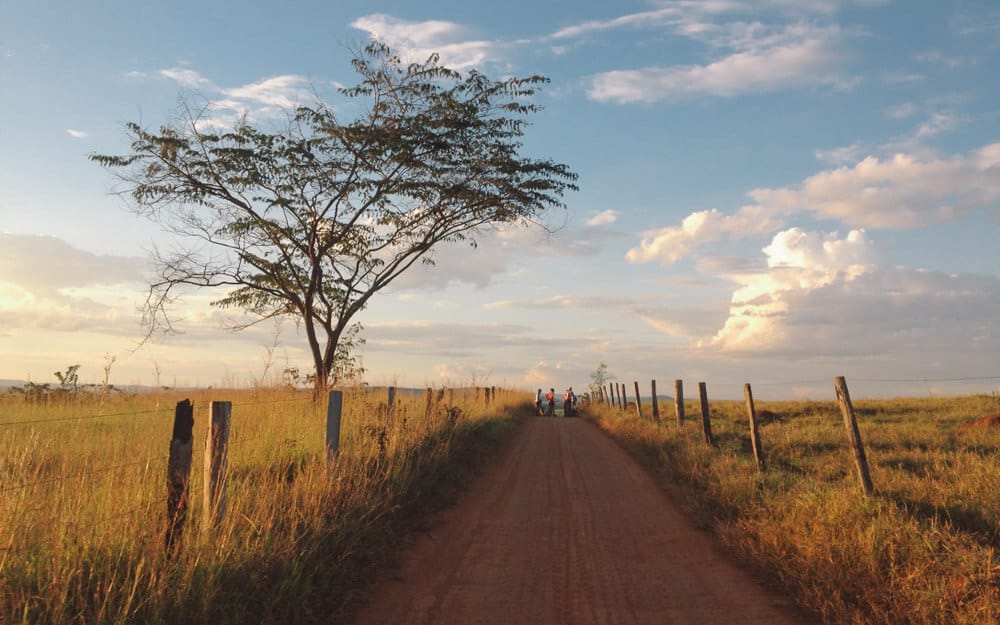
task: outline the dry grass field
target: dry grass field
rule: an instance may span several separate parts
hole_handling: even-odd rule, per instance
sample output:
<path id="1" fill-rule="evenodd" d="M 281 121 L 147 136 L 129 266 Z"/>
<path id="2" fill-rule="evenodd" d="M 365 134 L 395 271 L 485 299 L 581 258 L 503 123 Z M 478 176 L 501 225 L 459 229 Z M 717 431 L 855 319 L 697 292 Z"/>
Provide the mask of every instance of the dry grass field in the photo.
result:
<path id="1" fill-rule="evenodd" d="M 749 440 L 749 427 L 743 402 L 710 402 L 715 446 L 706 445 L 697 402 L 686 403 L 687 420 L 678 428 L 671 406 L 660 406 L 666 416 L 660 425 L 603 405 L 591 407 L 590 417 L 657 474 L 662 484 L 737 557 L 828 624 L 933 625 L 943 623 L 982 625 L 1000 623 L 1000 427 L 961 427 L 998 410 L 995 395 L 952 398 L 874 400 L 854 402 L 875 490 L 872 496 L 863 495 L 840 412 L 836 402 L 758 402 L 756 408 L 768 416 L 760 430 L 767 468 L 758 473 Z"/>
<path id="2" fill-rule="evenodd" d="M 428 511 L 448 500 L 514 428 L 517 414 L 528 411 L 531 398 L 525 393 L 499 393 L 487 410 L 483 401 L 456 391 L 453 401 L 426 416 L 423 396 L 399 397 L 391 426 L 386 421 L 385 391 L 346 390 L 339 459 L 331 470 L 325 462 L 326 401 L 314 404 L 308 394 L 290 390 L 255 389 L 130 395 L 107 398 L 86 395 L 38 404 L 13 395 L 0 395 L 0 622 L 7 624 L 244 623 L 332 622 L 339 611 L 350 605 L 376 566 L 398 549 L 400 537 Z M 165 554 L 166 468 L 175 402 L 189 396 L 195 405 L 194 460 L 188 521 L 174 556 Z M 200 524 L 204 443 L 209 400 L 232 401 L 227 511 L 220 526 L 207 531 Z"/>

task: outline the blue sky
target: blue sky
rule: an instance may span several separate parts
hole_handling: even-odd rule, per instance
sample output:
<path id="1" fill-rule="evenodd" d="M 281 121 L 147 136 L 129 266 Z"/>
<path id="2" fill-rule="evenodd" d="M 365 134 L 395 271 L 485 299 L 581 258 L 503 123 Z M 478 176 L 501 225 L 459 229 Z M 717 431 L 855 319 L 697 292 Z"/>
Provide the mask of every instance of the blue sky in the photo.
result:
<path id="1" fill-rule="evenodd" d="M 207 304 L 219 294 L 193 293 L 184 302 L 180 334 L 136 349 L 147 250 L 171 238 L 133 215 L 113 194 L 114 178 L 86 158 L 89 153 L 118 153 L 127 148 L 124 121 L 156 126 L 171 115 L 181 95 L 209 100 L 220 122 L 244 112 L 262 125 L 281 117 L 283 108 L 353 83 L 349 55 L 373 36 L 415 60 L 439 51 L 443 65 L 495 76 L 542 74 L 550 78 L 525 141 L 525 152 L 567 163 L 579 174 L 580 191 L 567 197 L 567 209 L 546 215 L 556 235 L 510 228 L 481 235 L 479 248 L 442 247 L 434 270 L 415 269 L 363 312 L 367 381 L 419 386 L 463 383 L 582 388 L 600 360 L 622 381 L 706 381 L 713 396 L 738 397 L 743 382 L 756 383 L 760 397 L 831 397 L 833 375 L 846 375 L 855 395 L 992 392 L 1000 379 L 946 380 L 1000 376 L 1000 9 L 994 2 L 725 0 L 605 3 L 513 1 L 503 3 L 431 2 L 136 3 L 5 2 L 0 10 L 0 377 L 52 381 L 52 371 L 80 362 L 82 378 L 95 382 L 113 356 L 112 382 L 171 384 L 249 383 L 309 361 L 294 322 L 233 334 L 221 329 L 225 316 Z"/>

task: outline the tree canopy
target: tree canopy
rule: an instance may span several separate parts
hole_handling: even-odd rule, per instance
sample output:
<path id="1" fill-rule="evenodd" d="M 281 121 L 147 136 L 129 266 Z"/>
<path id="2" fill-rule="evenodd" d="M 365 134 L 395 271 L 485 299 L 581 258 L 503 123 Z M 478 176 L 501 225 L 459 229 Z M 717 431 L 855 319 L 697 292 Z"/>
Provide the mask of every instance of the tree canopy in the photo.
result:
<path id="1" fill-rule="evenodd" d="M 150 285 L 142 317 L 150 334 L 172 330 L 170 310 L 184 287 L 218 288 L 225 291 L 213 305 L 244 309 L 255 321 L 289 315 L 300 321 L 309 342 L 319 391 L 329 383 L 342 338 L 371 297 L 416 263 L 433 263 L 431 251 L 439 243 L 464 240 L 474 245 L 476 235 L 497 224 L 538 223 L 545 210 L 564 206 L 561 197 L 575 187 L 576 174 L 566 165 L 521 154 L 528 116 L 540 109 L 531 98 L 547 79 L 538 75 L 492 80 L 475 69 L 463 75 L 441 65 L 435 54 L 423 62 L 406 64 L 387 45 L 372 41 L 351 60 L 359 82 L 339 92 L 362 111 L 356 118 L 342 122 L 335 107 L 321 101 L 292 108 L 278 131 L 268 131 L 244 118 L 225 131 L 214 124 L 206 109 L 183 108 L 177 120 L 153 130 L 132 122 L 125 124 L 131 143 L 126 155 L 91 154 L 90 159 L 116 172 L 134 209 L 178 236 L 178 248 L 154 254 L 159 273 Z"/>

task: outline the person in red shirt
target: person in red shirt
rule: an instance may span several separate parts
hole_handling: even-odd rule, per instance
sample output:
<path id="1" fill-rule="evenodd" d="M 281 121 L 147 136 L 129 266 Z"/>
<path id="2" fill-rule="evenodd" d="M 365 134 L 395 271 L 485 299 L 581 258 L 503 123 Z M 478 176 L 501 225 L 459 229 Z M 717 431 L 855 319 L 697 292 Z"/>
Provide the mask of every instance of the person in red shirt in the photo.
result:
<path id="1" fill-rule="evenodd" d="M 547 416 L 554 416 L 555 404 L 555 399 L 554 388 L 550 388 L 549 392 L 545 395 L 548 405 Z"/>

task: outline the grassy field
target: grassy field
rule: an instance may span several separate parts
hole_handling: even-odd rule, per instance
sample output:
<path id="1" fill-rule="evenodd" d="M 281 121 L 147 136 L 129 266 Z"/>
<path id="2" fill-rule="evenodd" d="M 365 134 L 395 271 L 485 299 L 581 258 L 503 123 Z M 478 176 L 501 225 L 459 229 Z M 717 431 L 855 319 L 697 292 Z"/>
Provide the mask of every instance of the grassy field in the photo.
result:
<path id="1" fill-rule="evenodd" d="M 186 396 L 171 393 L 99 398 L 93 396 L 40 404 L 0 395 L 0 624 L 115 623 L 329 623 L 350 607 L 376 567 L 397 551 L 402 535 L 454 495 L 513 429 L 519 415 L 531 413 L 530 395 L 500 392 L 487 410 L 482 400 L 456 392 L 454 400 L 426 417 L 423 397 L 400 397 L 391 427 L 385 423 L 385 394 L 349 388 L 345 396 L 340 458 L 331 471 L 325 464 L 325 401 L 315 405 L 307 394 L 286 390 L 258 390 L 194 392 L 195 427 L 190 509 L 183 539 L 172 558 L 165 555 L 166 465 L 175 403 Z M 209 531 L 199 527 L 208 401 L 233 401 L 227 509 L 222 525 Z"/>
<path id="2" fill-rule="evenodd" d="M 745 408 L 742 402 L 710 402 L 715 447 L 706 445 L 698 404 L 686 403 L 687 419 L 679 429 L 671 406 L 660 406 L 668 416 L 660 425 L 603 405 L 591 407 L 589 416 L 644 463 L 701 524 L 711 529 L 731 552 L 827 624 L 997 624 L 1000 620 L 1000 429 L 957 431 L 959 425 L 1000 410 L 994 395 L 957 398 L 905 399 L 854 402 L 876 493 L 863 496 L 839 408 L 835 402 L 758 402 L 756 408 L 774 413 L 760 429 L 767 470 L 758 473 L 753 459 Z"/>

